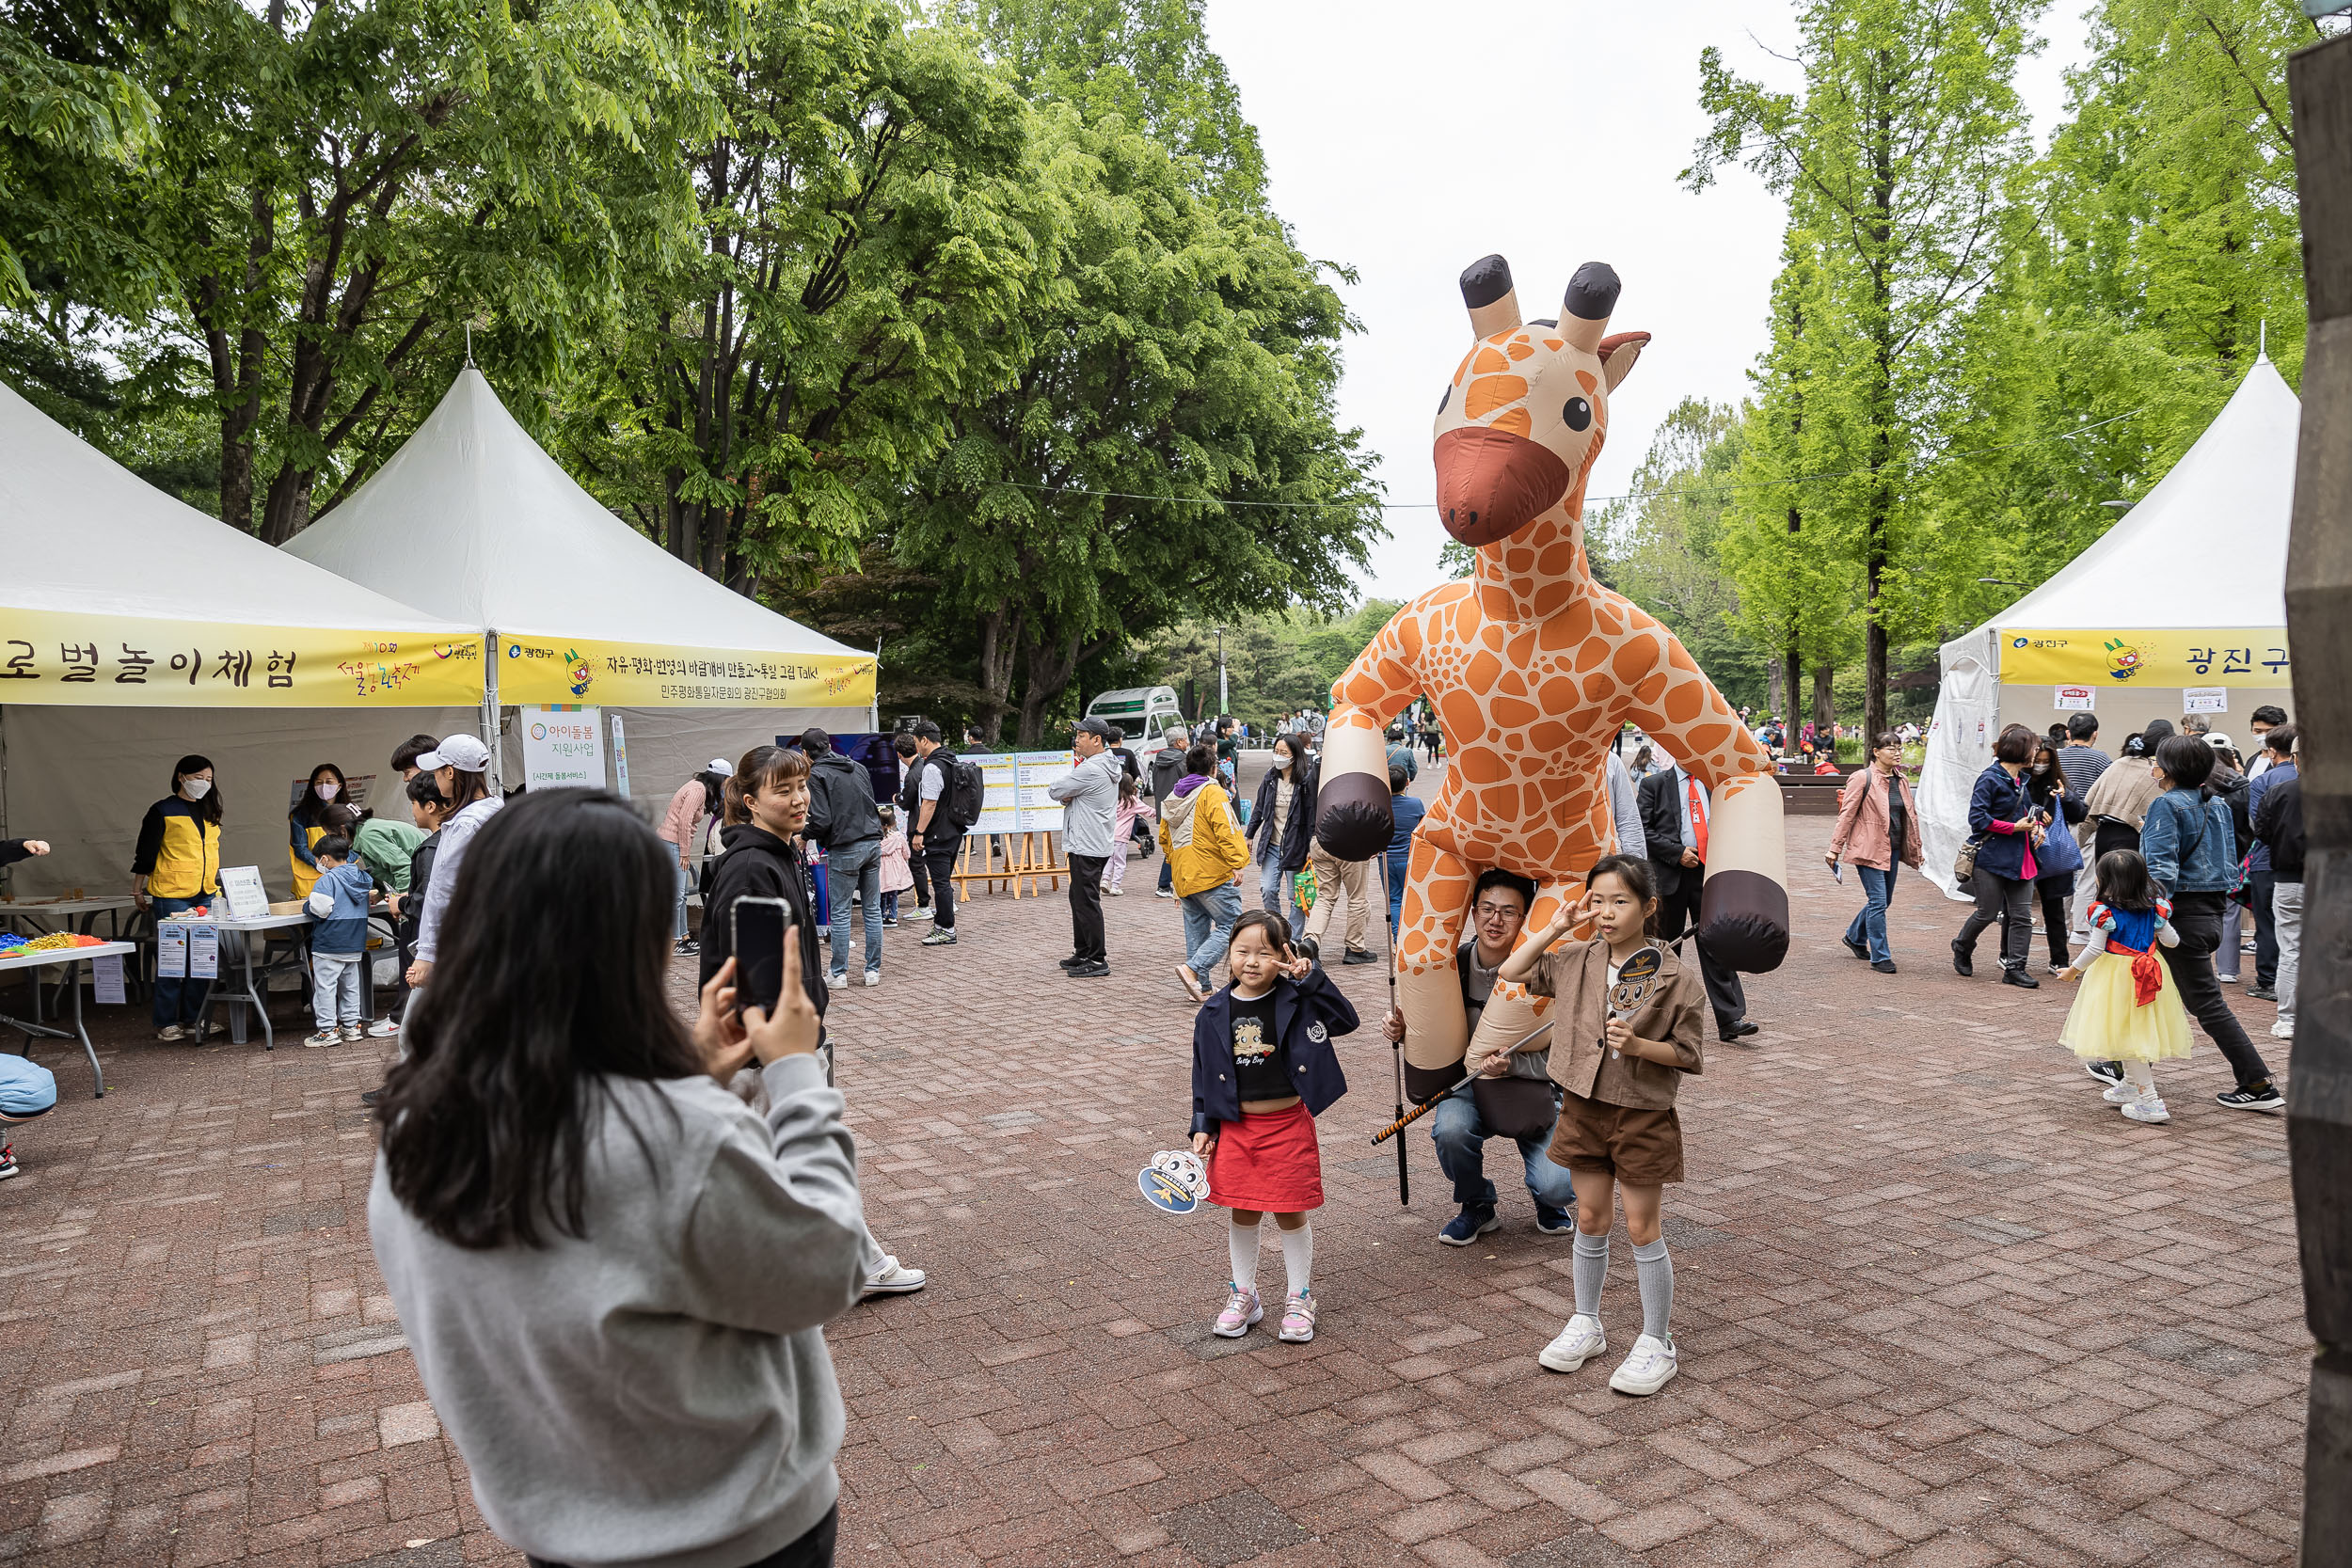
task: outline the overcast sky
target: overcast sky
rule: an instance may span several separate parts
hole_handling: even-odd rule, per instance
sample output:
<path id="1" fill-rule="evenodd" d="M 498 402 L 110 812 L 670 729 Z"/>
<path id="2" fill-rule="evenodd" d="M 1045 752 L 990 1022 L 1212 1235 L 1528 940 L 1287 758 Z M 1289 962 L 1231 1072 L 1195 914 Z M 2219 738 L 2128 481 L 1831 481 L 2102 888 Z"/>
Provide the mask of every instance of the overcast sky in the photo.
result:
<path id="1" fill-rule="evenodd" d="M 1263 141 L 1274 203 L 1310 256 L 1355 267 L 1360 281 L 1343 292 L 1365 331 L 1348 341 L 1339 418 L 1362 428 L 1391 503 L 1425 503 L 1388 513 L 1391 539 L 1375 546 L 1366 592 L 1404 599 L 1441 579 L 1429 445 L 1433 411 L 1470 336 L 1455 281 L 1464 265 L 1492 250 L 1509 259 L 1526 315 L 1553 316 L 1567 278 L 1584 260 L 1608 261 L 1625 284 L 1612 328 L 1655 333 L 1637 369 L 1612 399 L 1612 430 L 1590 493 L 1622 492 L 1662 415 L 1686 394 L 1728 401 L 1747 394 L 1747 372 L 1761 348 L 1783 219 L 1783 205 L 1744 170 L 1724 171 L 1704 195 L 1677 183 L 1707 124 L 1697 106 L 1698 54 L 1712 42 L 1742 74 L 1794 87 L 1792 8 L 1783 0 L 1658 0 L 1639 5 L 1492 0 L 1456 14 L 1421 0 L 1206 0 L 1209 31 Z M 2048 45 L 2019 81 L 2042 140 L 2064 103 L 2061 72 L 2082 54 L 2081 0 L 2058 0 L 2042 27 Z"/>

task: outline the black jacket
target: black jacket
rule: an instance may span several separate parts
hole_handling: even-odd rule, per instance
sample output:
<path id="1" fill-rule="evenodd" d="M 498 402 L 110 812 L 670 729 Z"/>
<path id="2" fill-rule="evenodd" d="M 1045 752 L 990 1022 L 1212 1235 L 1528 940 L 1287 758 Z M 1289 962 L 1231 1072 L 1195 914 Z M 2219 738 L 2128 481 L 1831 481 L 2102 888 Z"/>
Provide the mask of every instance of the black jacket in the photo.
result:
<path id="1" fill-rule="evenodd" d="M 881 824 L 866 769 L 843 755 L 834 752 L 814 762 L 810 776 L 811 800 L 805 833 L 809 841 L 829 851 L 881 838 Z"/>
<path id="2" fill-rule="evenodd" d="M 1155 801 L 1164 805 L 1185 772 L 1184 752 L 1182 749 L 1164 747 L 1152 759 L 1150 775 L 1150 791 Z"/>
<path id="3" fill-rule="evenodd" d="M 926 833 L 928 847 L 935 847 L 960 835 L 945 815 L 953 786 L 953 768 L 958 756 L 942 744 L 928 755 L 904 760 L 905 779 L 898 800 L 901 815 L 901 829 L 911 840 L 919 831 Z M 926 768 L 937 768 L 941 773 L 941 792 L 935 799 L 932 822 L 929 830 L 921 828 L 921 789 Z"/>
<path id="4" fill-rule="evenodd" d="M 820 1018 L 828 1006 L 825 962 L 818 951 L 818 938 L 803 862 L 794 847 L 752 824 L 738 824 L 722 830 L 724 849 L 707 898 L 701 934 L 700 984 L 707 984 L 732 954 L 732 907 L 742 896 L 779 897 L 786 899 L 798 930 L 804 986 Z"/>
<path id="5" fill-rule="evenodd" d="M 1298 778 L 1280 844 L 1277 847 L 1282 871 L 1295 872 L 1306 866 L 1313 833 L 1319 781 L 1319 765 L 1313 759 L 1293 763 Z M 1259 787 L 1252 809 L 1249 835 L 1255 860 L 1263 850 L 1274 821 L 1276 786 L 1280 770 L 1269 767 Z"/>
<path id="6" fill-rule="evenodd" d="M 441 833 L 437 830 L 423 840 L 411 855 L 409 864 L 409 887 L 402 896 L 402 915 L 398 936 L 404 953 L 412 958 Z"/>
<path id="7" fill-rule="evenodd" d="M 30 857 L 30 852 L 24 847 L 25 839 L 6 839 L 0 841 L 0 866 L 4 866 Z"/>
<path id="8" fill-rule="evenodd" d="M 1661 897 L 1677 893 L 1687 869 L 1680 863 L 1683 849 L 1677 770 L 1670 767 L 1643 778 L 1637 785 L 1638 808 L 1658 893 Z M 1694 874 L 1703 876 L 1703 867 Z"/>
<path id="9" fill-rule="evenodd" d="M 2299 884 L 2303 880 L 2306 847 L 2299 774 L 2277 786 L 2266 788 L 2253 817 L 2253 832 L 2270 850 L 2271 871 L 2276 881 Z"/>

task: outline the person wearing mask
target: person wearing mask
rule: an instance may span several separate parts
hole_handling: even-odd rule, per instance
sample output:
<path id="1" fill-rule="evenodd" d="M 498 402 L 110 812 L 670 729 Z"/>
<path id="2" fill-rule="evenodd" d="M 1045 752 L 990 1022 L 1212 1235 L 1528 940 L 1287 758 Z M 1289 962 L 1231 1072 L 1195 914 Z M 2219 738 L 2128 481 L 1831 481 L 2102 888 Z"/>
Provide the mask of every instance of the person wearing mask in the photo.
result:
<path id="1" fill-rule="evenodd" d="M 1123 766 L 1114 745 L 1118 732 L 1104 721 L 1090 717 L 1080 721 L 1073 736 L 1076 767 L 1048 786 L 1047 795 L 1064 807 L 1063 846 L 1070 871 L 1069 895 L 1074 952 L 1059 965 L 1069 977 L 1096 978 L 1108 976 L 1101 883 L 1111 854 L 1125 854 L 1124 845 L 1113 842 L 1112 831 Z"/>
<path id="2" fill-rule="evenodd" d="M 1659 903 L 1658 938 L 1672 943 L 1689 928 L 1721 1039 L 1731 1043 L 1757 1033 L 1760 1027 L 1744 1017 L 1744 989 L 1737 973 L 1717 958 L 1695 933 L 1703 893 L 1712 801 L 1706 786 L 1678 764 L 1651 774 L 1637 786 L 1638 812 Z"/>
<path id="3" fill-rule="evenodd" d="M 320 873 L 312 848 L 322 838 L 330 835 L 348 836 L 358 816 L 350 805 L 346 780 L 336 764 L 322 763 L 312 770 L 303 793 L 289 811 L 289 856 L 295 900 L 307 899 Z"/>
<path id="4" fill-rule="evenodd" d="M 2139 847 L 2159 895 L 2170 900 L 2169 919 L 2181 940 L 2160 952 L 2186 1007 L 2229 1061 L 2238 1086 L 2215 1098 L 2224 1107 L 2275 1113 L 2283 1110 L 2283 1100 L 2271 1082 L 2265 1063 L 2246 1035 L 2221 991 L 2212 960 L 2222 929 L 2222 911 L 2237 864 L 2233 827 L 2227 804 L 2202 793 L 2214 768 L 2215 752 L 2199 735 L 2175 735 L 2160 742 L 2152 767 L 2162 792 L 2147 810 Z M 2115 1063 L 2092 1061 L 2086 1069 L 2112 1085 L 2121 1080 L 2122 1069 Z"/>
<path id="5" fill-rule="evenodd" d="M 864 982 L 868 988 L 881 985 L 883 941 L 880 856 L 882 825 L 866 769 L 835 751 L 826 731 L 812 726 L 801 736 L 801 748 L 811 759 L 809 809 L 805 838 L 824 851 L 831 901 L 831 985 L 847 986 L 851 944 L 850 912 L 853 903 L 863 911 L 865 929 Z"/>
<path id="6" fill-rule="evenodd" d="M 1972 885 L 1977 907 L 1951 943 L 1954 969 L 1963 976 L 1973 975 L 1974 944 L 1984 927 L 2002 923 L 2002 983 L 2036 990 L 2039 983 L 2029 973 L 2033 888 L 2039 870 L 2033 854 L 2046 833 L 2023 781 L 2038 738 L 2026 725 L 2011 723 L 2001 732 L 1994 747 L 1994 761 L 1976 779 L 1967 817 L 1978 846 Z"/>
<path id="7" fill-rule="evenodd" d="M 2137 766 L 2115 767 L 2103 770 L 2084 801 L 2093 833 L 2092 863 L 2116 849 L 2139 850 L 2139 834 L 2147 809 L 2162 791 L 2145 760 Z M 2120 760 L 2152 759 L 2155 747 L 2173 733 L 2168 721 L 2157 720 L 2144 732 L 2126 738 Z"/>
<path id="8" fill-rule="evenodd" d="M 820 1031 L 789 947 L 781 1005 L 736 1013 L 733 971 L 705 987 L 691 1026 L 665 995 L 674 857 L 620 799 L 596 789 L 529 793 L 480 833 L 441 960 L 450 980 L 427 992 L 377 1114 L 380 1147 L 367 1204 L 373 1248 L 432 1405 L 465 1460 L 485 1522 L 535 1563 L 814 1565 L 832 1562 L 844 1410 L 821 1332 L 859 1299 L 863 1228 L 853 1141 L 815 1053 Z M 768 1108 L 757 1114 L 723 1085 L 754 1065 Z"/>
<path id="9" fill-rule="evenodd" d="M 910 733 L 915 760 L 908 786 L 911 851 L 925 870 L 916 876 L 919 901 L 927 872 L 932 896 L 930 914 L 935 927 L 921 940 L 922 946 L 953 945 L 957 941 L 957 906 L 953 864 L 963 834 L 947 813 L 952 794 L 954 753 L 944 749 L 938 725 L 928 720 L 917 721 Z"/>
<path id="10" fill-rule="evenodd" d="M 2085 801 L 2074 796 L 2059 764 L 2063 748 L 2046 739 L 2037 745 L 2026 780 L 2027 792 L 2046 832 L 2036 854 L 2035 895 L 2040 904 L 2049 956 L 2048 972 L 2055 974 L 2071 967 L 2069 900 L 2085 867 L 2075 830 L 2088 816 Z"/>
<path id="11" fill-rule="evenodd" d="M 683 957 L 699 953 L 699 945 L 690 936 L 687 898 L 696 882 L 694 863 L 702 853 L 708 834 L 723 815 L 723 789 L 733 767 L 725 758 L 715 758 L 703 769 L 680 785 L 672 798 L 656 836 L 672 847 L 677 869 L 674 916 L 674 953 Z"/>
<path id="12" fill-rule="evenodd" d="M 830 1005 L 806 872 L 797 844 L 807 824 L 811 795 L 807 754 L 801 748 L 755 746 L 736 762 L 726 788 L 725 823 L 721 833 L 726 849 L 713 877 L 699 958 L 699 980 L 706 991 L 733 973 L 735 906 L 743 897 L 784 900 L 788 910 L 787 923 L 798 935 L 787 951 L 800 962 L 803 990 L 818 1022 L 818 1047 L 827 1044 L 822 1021 Z M 924 1288 L 928 1276 L 882 1251 L 860 1219 L 865 1293 L 905 1293 Z"/>
<path id="13" fill-rule="evenodd" d="M 439 831 L 432 881 L 421 900 L 415 958 L 406 974 L 408 985 L 421 988 L 427 985 L 436 961 L 443 927 L 460 875 L 466 851 L 473 837 L 501 808 L 502 800 L 489 788 L 486 775 L 491 758 L 487 746 L 476 736 L 461 733 L 445 737 L 435 750 L 416 758 L 420 772 L 434 777 L 440 797 L 449 803 L 449 813 Z"/>
<path id="14" fill-rule="evenodd" d="M 1295 877 L 1308 863 L 1311 843 L 1319 772 L 1302 738 L 1294 734 L 1276 736 L 1271 752 L 1270 766 L 1256 794 L 1248 826 L 1255 863 L 1260 866 L 1261 907 L 1286 919 L 1292 930 L 1303 930 L 1305 917 L 1295 899 Z"/>
<path id="15" fill-rule="evenodd" d="M 1899 869 L 1905 865 L 1917 869 L 1924 858 L 1916 804 L 1901 766 L 1902 742 L 1895 731 L 1878 736 L 1869 765 L 1849 775 L 1841 790 L 1838 822 L 1824 859 L 1833 869 L 1844 859 L 1854 863 L 1867 901 L 1845 930 L 1842 942 L 1858 958 L 1869 962 L 1876 973 L 1897 974 L 1885 922 Z"/>
<path id="16" fill-rule="evenodd" d="M 2259 777 L 2273 765 L 2273 753 L 2266 748 L 2266 736 L 2272 730 L 2289 722 L 2285 710 L 2274 705 L 2263 705 L 2254 709 L 2249 721 L 2255 753 L 2247 770 L 2249 780 Z"/>
<path id="17" fill-rule="evenodd" d="M 160 921 L 209 901 L 219 895 L 222 806 L 213 764 L 201 755 L 182 756 L 171 772 L 171 793 L 147 810 L 135 845 L 131 867 L 135 906 Z M 203 1020 L 212 981 L 157 976 L 153 989 L 151 1018 L 161 1039 L 201 1038 L 214 1030 Z"/>
<path id="18" fill-rule="evenodd" d="M 2272 764 L 2256 782 L 2263 788 L 2253 816 L 2253 829 L 2265 855 L 2276 956 L 2274 996 L 2279 1007 L 2270 1034 L 2277 1038 L 2293 1039 L 2296 1026 L 2304 897 L 2305 841 L 2299 770 L 2295 761 L 2297 734 L 2295 725 L 2280 723 L 2265 736 L 2265 747 Z"/>
<path id="19" fill-rule="evenodd" d="M 2231 1110 L 2286 1111 L 2286 1103 L 2270 1081 L 2270 1071 L 2233 1011 L 2214 970 L 2214 950 L 2220 945 L 2220 918 L 2237 865 L 2237 832 L 2226 802 L 2207 798 L 2203 785 L 2214 774 L 2214 750 L 2201 736 L 2166 736 L 2152 767 L 2162 789 L 2140 830 L 2140 852 L 2159 895 L 2171 899 L 2173 927 L 2182 942 L 2159 954 L 2181 991 L 2181 1001 L 2226 1057 L 2238 1087 L 2214 1098 Z M 2114 1085 L 2122 1070 L 2114 1063 L 2088 1063 L 2092 1076 Z"/>
<path id="20" fill-rule="evenodd" d="M 1148 777 L 1148 786 L 1157 820 L 1165 822 L 1168 800 L 1180 781 L 1187 775 L 1188 731 L 1183 724 L 1170 725 L 1164 733 L 1162 749 L 1153 755 Z M 1170 898 L 1177 897 L 1173 888 L 1173 870 L 1163 853 L 1158 879 L 1157 896 Z"/>
<path id="21" fill-rule="evenodd" d="M 2245 992 L 2250 999 L 2280 1001 L 2279 978 L 2281 951 L 2275 895 L 2277 878 L 2272 848 L 2261 830 L 2262 803 L 2270 791 L 2299 775 L 2294 753 L 2297 731 L 2283 721 L 2264 730 L 2262 754 L 2249 773 L 2248 808 L 2252 845 L 2247 856 L 2247 894 L 2255 927 L 2256 984 Z M 2298 864 L 2295 894 L 2299 929 L 2301 877 Z"/>

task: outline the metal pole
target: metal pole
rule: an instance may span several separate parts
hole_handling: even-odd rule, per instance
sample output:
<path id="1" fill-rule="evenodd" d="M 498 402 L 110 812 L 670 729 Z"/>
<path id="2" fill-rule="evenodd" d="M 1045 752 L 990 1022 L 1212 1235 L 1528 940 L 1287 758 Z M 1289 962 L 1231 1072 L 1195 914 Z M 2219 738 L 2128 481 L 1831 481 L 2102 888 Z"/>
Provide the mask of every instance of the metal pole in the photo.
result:
<path id="1" fill-rule="evenodd" d="M 2352 693 L 2342 674 L 2352 663 L 2352 35 L 2343 35 L 2291 56 L 2288 67 L 2298 181 L 2309 328 L 2301 390 L 2303 401 L 2285 598 L 2295 686 L 2296 755 L 2306 840 L 2300 968 L 2287 1101 L 2287 1132 L 2307 1321 L 2316 1347 L 2309 1386 L 2300 1561 L 2307 1568 L 2352 1563 L 2352 1023 L 2339 1003 L 2352 988 L 2352 766 L 2344 738 L 2352 723 Z"/>
<path id="2" fill-rule="evenodd" d="M 1226 667 L 1222 645 L 1222 626 L 1216 628 L 1217 642 L 1218 686 L 1218 716 L 1222 717 L 1230 711 Z"/>
<path id="3" fill-rule="evenodd" d="M 1391 1011 L 1396 1007 L 1395 968 L 1397 952 L 1395 906 L 1390 895 L 1387 854 L 1385 849 L 1376 856 L 1384 911 L 1390 937 L 1388 977 Z M 1402 1068 L 1402 1041 L 1391 1042 L 1396 1117 L 1401 1122 L 1406 1115 L 1406 1098 Z M 1401 1134 L 1395 1138 L 1400 1206 L 1409 1206 L 1409 1171 L 1406 1140 Z"/>
<path id="4" fill-rule="evenodd" d="M 486 781 L 494 798 L 502 795 L 498 656 L 499 646 L 498 635 L 493 631 L 485 634 L 485 695 L 482 717 L 483 740 L 489 753 Z"/>
<path id="5" fill-rule="evenodd" d="M 869 708 L 869 732 L 880 734 L 879 712 L 879 668 L 882 653 L 882 640 L 878 638 L 876 647 L 876 664 L 874 695 Z"/>

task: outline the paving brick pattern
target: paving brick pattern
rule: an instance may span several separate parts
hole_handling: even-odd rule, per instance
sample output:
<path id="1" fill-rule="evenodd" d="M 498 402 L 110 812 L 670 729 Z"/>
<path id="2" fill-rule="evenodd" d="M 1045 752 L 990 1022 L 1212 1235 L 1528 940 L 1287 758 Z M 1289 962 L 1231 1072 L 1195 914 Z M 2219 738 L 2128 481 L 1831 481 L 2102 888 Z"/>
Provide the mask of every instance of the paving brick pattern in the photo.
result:
<path id="1" fill-rule="evenodd" d="M 1750 985 L 1756 1045 L 1717 1048 L 1682 1098 L 1692 1180 L 1668 1197 L 1684 1375 L 1645 1402 L 1612 1395 L 1605 1379 L 1640 1325 L 1629 1246 L 1619 1231 L 1605 1309 L 1611 1354 L 1565 1378 L 1534 1361 L 1570 1308 L 1566 1238 L 1541 1237 L 1508 1161 L 1494 1161 L 1505 1227 L 1467 1250 L 1433 1241 L 1451 1207 L 1425 1134 L 1409 1133 L 1413 1203 L 1399 1209 L 1393 1157 L 1365 1140 L 1392 1113 L 1390 1053 L 1371 1030 L 1341 1042 L 1354 1091 L 1320 1120 L 1329 1204 L 1317 1220 L 1318 1339 L 1304 1347 L 1208 1335 L 1228 1265 L 1218 1219 L 1162 1217 L 1136 1196 L 1135 1171 L 1186 1130 L 1189 1015 L 1171 974 L 1179 918 L 1138 862 L 1110 910 L 1111 980 L 1061 979 L 1068 922 L 1058 900 L 979 899 L 954 949 L 918 949 L 919 926 L 892 933 L 883 988 L 841 995 L 834 1015 L 875 1230 L 935 1280 L 922 1294 L 867 1303 L 831 1331 L 849 1422 L 840 1559 L 850 1563 L 1422 1564 L 1464 1568 L 1705 1563 L 1980 1565 L 2280 1563 L 2296 1553 L 2306 1357 L 2281 1123 L 2216 1107 L 2227 1070 L 2210 1047 L 2166 1073 L 2169 1126 L 2125 1124 L 2053 1040 L 2068 991 L 2020 992 L 1951 974 L 1943 948 L 1962 911 L 1906 877 L 1895 906 L 1899 976 L 1875 976 L 1834 940 L 1859 894 L 1818 869 L 1826 819 L 1790 822 L 1798 941 L 1785 969 Z M 67 1095 L 57 1113 L 14 1136 L 26 1174 L 0 1188 L 0 1560 L 449 1568 L 521 1560 L 483 1528 L 459 1459 L 425 1400 L 368 1249 L 363 1207 L 374 1140 L 358 1101 L 386 1051 L 163 1046 L 118 1014 L 101 1027 L 111 1094 L 90 1101 L 84 1069 L 45 1045 Z M 1385 1001 L 1381 969 L 1334 968 L 1369 1022 Z M 1282 1263 L 1269 1238 L 1261 1284 L 1279 1292 Z M 2238 1004 L 2267 1048 L 2268 1006 Z"/>

